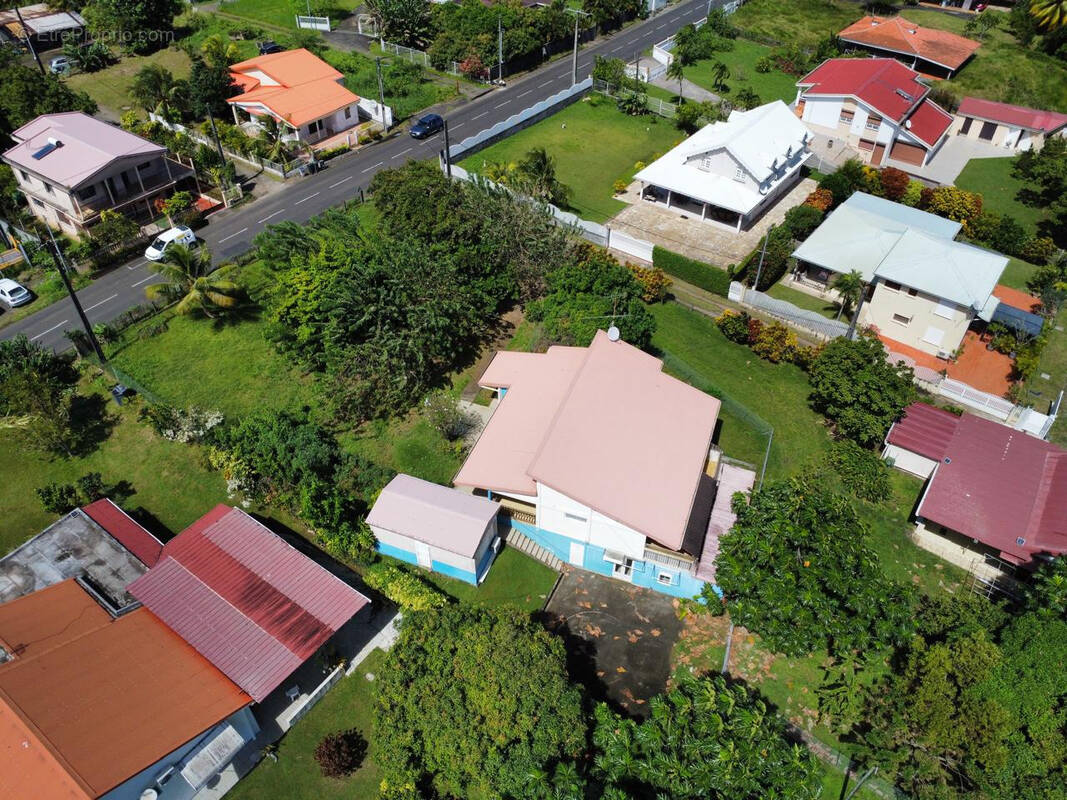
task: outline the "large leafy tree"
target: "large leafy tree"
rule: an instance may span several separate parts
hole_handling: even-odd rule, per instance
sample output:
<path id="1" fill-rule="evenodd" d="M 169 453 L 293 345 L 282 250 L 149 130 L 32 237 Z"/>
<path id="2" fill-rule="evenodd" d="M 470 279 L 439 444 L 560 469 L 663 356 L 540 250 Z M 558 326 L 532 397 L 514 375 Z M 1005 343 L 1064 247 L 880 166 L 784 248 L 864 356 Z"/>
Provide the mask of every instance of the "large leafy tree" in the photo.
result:
<path id="1" fill-rule="evenodd" d="M 49 73 L 44 75 L 17 60 L 17 52 L 11 48 L 0 48 L 0 137 L 6 140 L 11 131 L 42 114 L 70 111 L 82 111 L 92 114 L 97 110 L 97 105 L 86 93 L 73 91 L 56 76 Z"/>
<path id="2" fill-rule="evenodd" d="M 432 30 L 431 5 L 430 0 L 367 0 L 366 6 L 379 21 L 382 35 L 388 41 L 411 47 L 425 47 L 429 40 Z"/>
<path id="3" fill-rule="evenodd" d="M 839 338 L 829 343 L 812 365 L 809 376 L 813 406 L 833 423 L 840 434 L 868 447 L 877 446 L 883 439 L 890 426 L 916 397 L 916 390 L 912 382 L 912 368 L 888 363 L 885 347 L 874 334 L 865 332 L 856 339 Z"/>
<path id="4" fill-rule="evenodd" d="M 174 29 L 174 19 L 184 6 L 183 0 L 93 0 L 84 8 L 84 15 L 90 28 L 97 40 L 133 53 L 143 53 L 153 51 L 167 44 Z"/>
<path id="5" fill-rule="evenodd" d="M 739 503 L 737 523 L 721 540 L 716 564 L 717 582 L 722 589 L 733 620 L 760 635 L 770 649 L 796 657 L 822 648 L 836 652 L 873 650 L 901 642 L 909 633 L 910 597 L 904 588 L 886 579 L 867 541 L 869 531 L 848 501 L 839 494 L 819 486 L 793 481 L 769 485 L 752 494 L 750 504 Z"/>
<path id="6" fill-rule="evenodd" d="M 441 610 L 409 613 L 379 679 L 375 716 L 376 758 L 383 772 L 383 785 L 397 797 L 405 786 L 443 797 L 524 797 L 529 774 L 559 760 L 573 760 L 583 753 L 587 741 L 580 691 L 568 681 L 563 643 L 517 611 L 452 605 Z"/>
<path id="7" fill-rule="evenodd" d="M 55 455 L 72 455 L 78 446 L 80 424 L 75 409 L 78 398 L 76 391 L 78 376 L 69 354 L 60 355 L 29 341 L 23 334 L 0 343 L 0 419 L 6 420 L 3 426 L 19 432 L 27 446 Z"/>
<path id="8" fill-rule="evenodd" d="M 191 110 L 202 118 L 210 114 L 220 116 L 229 112 L 226 100 L 235 94 L 235 86 L 231 73 L 225 65 L 210 64 L 198 58 L 193 63 L 188 83 L 188 92 Z"/>
<path id="9" fill-rule="evenodd" d="M 609 788 L 618 792 L 620 797 L 643 798 L 668 797 L 678 800 L 742 800 L 746 798 L 777 798 L 781 800 L 812 800 L 820 795 L 817 763 L 806 747 L 792 743 L 786 739 L 784 723 L 759 694 L 741 685 L 729 685 L 723 676 L 713 675 L 698 678 L 687 677 L 675 688 L 650 700 L 650 717 L 641 723 L 621 716 L 602 704 L 596 708 L 593 738 L 596 750 L 595 770 Z"/>
<path id="10" fill-rule="evenodd" d="M 1027 186 L 1019 192 L 1019 199 L 1027 205 L 1047 208 L 1054 216 L 1057 224 L 1050 227 L 1049 233 L 1061 244 L 1067 243 L 1067 234 L 1063 233 L 1067 225 L 1067 140 L 1059 137 L 1049 137 L 1041 149 L 1025 151 L 1016 157 L 1013 171 L 1015 176 L 1027 182 Z"/>

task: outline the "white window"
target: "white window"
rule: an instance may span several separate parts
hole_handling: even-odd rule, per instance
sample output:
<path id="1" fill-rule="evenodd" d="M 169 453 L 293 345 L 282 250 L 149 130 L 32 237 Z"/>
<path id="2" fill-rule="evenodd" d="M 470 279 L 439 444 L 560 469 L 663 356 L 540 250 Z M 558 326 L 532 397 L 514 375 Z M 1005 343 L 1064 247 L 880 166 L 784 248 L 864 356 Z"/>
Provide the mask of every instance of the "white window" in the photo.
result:
<path id="1" fill-rule="evenodd" d="M 351 117 L 351 107 L 349 106 L 344 109 L 345 119 L 350 119 Z"/>
<path id="2" fill-rule="evenodd" d="M 586 517 L 568 512 L 564 512 L 564 516 L 568 519 L 580 522 L 587 522 L 588 520 Z"/>
<path id="3" fill-rule="evenodd" d="M 673 585 L 675 582 L 675 575 L 672 573 L 660 571 L 657 576 L 657 582 L 662 585 Z"/>
<path id="4" fill-rule="evenodd" d="M 705 155 L 700 158 L 699 164 L 699 168 L 704 171 L 710 171 L 712 166 L 712 159 L 710 155 Z"/>
<path id="5" fill-rule="evenodd" d="M 948 319 L 952 319 L 955 315 L 956 307 L 953 303 L 943 300 L 939 300 L 938 304 L 934 311 L 937 316 Z"/>
<path id="6" fill-rule="evenodd" d="M 738 166 L 735 171 L 734 179 L 735 181 L 744 182 L 745 178 L 745 173 L 742 167 Z"/>
<path id="7" fill-rule="evenodd" d="M 894 313 L 892 316 L 892 320 L 896 323 L 906 326 L 910 323 L 912 317 Z"/>
<path id="8" fill-rule="evenodd" d="M 880 117 L 868 117 L 865 124 L 865 129 L 875 131 L 879 130 L 882 121 Z"/>
<path id="9" fill-rule="evenodd" d="M 852 124 L 854 117 L 854 112 L 850 110 L 841 110 L 839 117 L 839 122 L 850 125 Z"/>
<path id="10" fill-rule="evenodd" d="M 936 346 L 940 346 L 943 340 L 944 335 L 944 331 L 933 327 L 928 327 L 922 338 L 923 341 Z"/>

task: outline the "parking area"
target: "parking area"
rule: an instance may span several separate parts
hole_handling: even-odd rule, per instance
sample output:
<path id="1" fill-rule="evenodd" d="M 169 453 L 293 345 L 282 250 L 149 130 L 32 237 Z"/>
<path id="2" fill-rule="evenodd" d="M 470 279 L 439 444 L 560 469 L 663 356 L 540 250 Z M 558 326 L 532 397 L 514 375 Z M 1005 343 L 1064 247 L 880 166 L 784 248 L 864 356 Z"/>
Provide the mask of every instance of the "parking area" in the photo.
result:
<path id="1" fill-rule="evenodd" d="M 572 674 L 585 683 L 595 698 L 606 700 L 634 716 L 647 717 L 649 699 L 665 689 L 670 673 L 670 659 L 672 648 L 682 629 L 673 598 L 617 580 L 581 570 L 567 569 L 548 605 L 549 626 L 566 639 Z"/>

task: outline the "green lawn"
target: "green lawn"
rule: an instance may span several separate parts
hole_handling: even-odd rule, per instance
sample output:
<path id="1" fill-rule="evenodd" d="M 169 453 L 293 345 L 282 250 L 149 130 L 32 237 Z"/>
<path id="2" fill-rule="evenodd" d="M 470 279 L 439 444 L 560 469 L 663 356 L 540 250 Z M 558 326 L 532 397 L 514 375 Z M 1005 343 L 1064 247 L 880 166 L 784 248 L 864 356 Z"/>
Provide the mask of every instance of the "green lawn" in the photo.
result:
<path id="1" fill-rule="evenodd" d="M 296 28 L 296 15 L 306 15 L 308 7 L 306 0 L 233 0 L 220 3 L 219 10 L 226 13 L 247 18 L 254 21 L 286 28 Z M 312 3 L 312 9 L 317 15 L 327 15 L 337 21 L 362 4 L 362 0 L 331 0 L 328 4 Z M 327 14 L 316 11 L 325 5 L 330 7 Z"/>
<path id="2" fill-rule="evenodd" d="M 1018 191 L 1026 186 L 1026 182 L 1012 176 L 1012 168 L 1015 158 L 984 158 L 970 160 L 954 183 L 960 188 L 980 193 L 983 197 L 983 209 L 1002 215 L 1010 215 L 1032 232 L 1036 232 L 1038 226 L 1050 219 L 1048 211 L 1044 208 L 1025 205 L 1017 199 Z"/>
<path id="3" fill-rule="evenodd" d="M 734 49 L 716 54 L 714 59 L 703 60 L 685 69 L 685 77 L 700 86 L 728 98 L 741 88 L 749 88 L 756 92 L 763 104 L 779 98 L 789 104 L 796 96 L 795 78 L 775 68 L 766 73 L 758 73 L 754 67 L 757 60 L 772 52 L 772 48 L 741 38 L 734 40 Z M 716 59 L 729 67 L 730 75 L 725 82 L 729 90 L 724 91 L 714 85 L 712 65 Z"/>
<path id="4" fill-rule="evenodd" d="M 687 365 L 688 370 L 673 369 L 680 376 L 706 391 L 713 390 L 757 414 L 775 427 L 767 478 L 780 478 L 800 472 L 805 464 L 823 452 L 827 445 L 828 437 L 821 418 L 808 405 L 809 388 L 806 374 L 793 365 L 770 363 L 759 358 L 749 348 L 727 341 L 710 318 L 674 303 L 667 303 L 651 307 L 658 324 L 652 345 Z M 762 462 L 767 439 L 740 414 L 728 407 L 723 410 L 720 443 L 726 455 L 758 464 Z M 674 364 L 668 359 L 669 372 Z M 681 374 L 689 370 L 697 374 Z"/>
<path id="5" fill-rule="evenodd" d="M 145 339 L 138 339 L 134 334 L 113 359 L 116 366 L 168 404 L 220 410 L 228 416 L 239 416 L 264 407 L 294 409 L 313 402 L 311 379 L 301 375 L 264 339 L 262 323 L 246 322 L 217 326 L 206 320 L 177 316 L 170 319 L 167 332 Z M 157 317 L 147 324 L 157 324 Z"/>
<path id="6" fill-rule="evenodd" d="M 1035 265 L 1017 258 L 1009 257 L 1009 262 L 1001 276 L 999 283 L 1024 291 L 1028 291 L 1027 282 L 1038 267 Z"/>
<path id="7" fill-rule="evenodd" d="M 387 655 L 380 650 L 374 652 L 349 676 L 344 678 L 302 719 L 280 741 L 277 753 L 277 763 L 267 757 L 226 795 L 237 800 L 261 800 L 265 798 L 284 798 L 288 800 L 329 800 L 333 798 L 372 798 L 377 796 L 380 779 L 379 769 L 374 762 L 376 748 L 373 736 L 373 724 L 376 682 L 368 679 L 368 675 L 379 676 Z M 357 728 L 368 742 L 368 752 L 361 767 L 354 774 L 342 779 L 324 778 L 314 758 L 314 750 L 326 734 Z"/>
<path id="8" fill-rule="evenodd" d="M 168 69 L 178 78 L 187 78 L 192 66 L 188 56 L 175 45 L 146 56 L 125 56 L 115 64 L 97 72 L 74 74 L 64 80 L 73 89 L 87 92 L 97 103 L 103 109 L 110 112 L 116 119 L 125 111 L 134 108 L 134 102 L 130 94 L 130 87 L 136 74 L 141 68 L 150 63 L 156 63 Z"/>
<path id="9" fill-rule="evenodd" d="M 517 550 L 506 546 L 495 560 L 486 578 L 481 585 L 476 586 L 441 575 L 417 570 L 420 575 L 462 603 L 497 607 L 505 605 L 514 606 L 530 612 L 543 608 L 558 576 L 558 572 Z"/>
<path id="10" fill-rule="evenodd" d="M 1028 399 L 1038 412 L 1047 413 L 1049 401 L 1055 400 L 1061 390 L 1067 388 L 1067 333 L 1062 329 L 1067 328 L 1067 308 L 1060 311 L 1049 334 L 1049 341 L 1042 353 L 1038 367 L 1026 386 L 1030 391 Z M 1062 446 L 1067 446 L 1067 411 L 1062 409 L 1051 431 L 1050 440 Z M 1050 377 L 1047 381 L 1040 376 L 1047 373 Z"/>
<path id="11" fill-rule="evenodd" d="M 836 33 L 862 16 L 863 12 L 859 5 L 841 0 L 749 0 L 730 17 L 731 23 L 744 31 L 784 43 L 797 44 L 803 47 L 813 47 L 830 33 Z"/>
<path id="12" fill-rule="evenodd" d="M 463 168 L 477 172 L 490 162 L 518 162 L 531 148 L 542 147 L 556 160 L 558 178 L 571 189 L 570 209 L 587 220 L 604 222 L 627 205 L 613 197 L 613 184 L 618 180 L 630 181 L 635 171 L 634 164 L 639 161 L 648 163 L 674 146 L 684 137 L 669 121 L 653 115 L 633 117 L 622 114 L 616 109 L 614 101 L 604 96 L 594 95 L 572 105 L 544 120 L 497 143 L 460 162 Z"/>
<path id="13" fill-rule="evenodd" d="M 830 319 L 837 319 L 838 307 L 836 303 L 818 298 L 780 283 L 776 283 L 765 293 L 772 297 L 785 301 L 804 309 L 816 312 Z"/>
<path id="14" fill-rule="evenodd" d="M 417 83 L 405 85 L 403 94 L 386 93 L 385 102 L 394 110 L 394 122 L 405 120 L 426 107 L 449 100 L 457 96 L 455 85 L 442 85 L 431 80 L 429 71 L 424 70 L 421 79 Z M 357 52 L 346 52 L 330 49 L 323 54 L 323 59 L 343 73 L 345 86 L 358 95 L 377 98 L 379 93 L 375 61 Z"/>

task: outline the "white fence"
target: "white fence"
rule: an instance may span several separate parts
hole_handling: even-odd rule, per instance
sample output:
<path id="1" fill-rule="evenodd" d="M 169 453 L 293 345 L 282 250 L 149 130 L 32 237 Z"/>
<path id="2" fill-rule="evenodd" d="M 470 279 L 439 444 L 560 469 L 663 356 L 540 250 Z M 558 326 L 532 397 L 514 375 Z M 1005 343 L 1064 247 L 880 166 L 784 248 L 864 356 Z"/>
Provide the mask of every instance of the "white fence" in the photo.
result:
<path id="1" fill-rule="evenodd" d="M 288 176 L 301 162 L 295 161 L 280 163 L 265 159 L 255 158 L 243 155 L 223 146 L 223 153 L 228 157 L 265 170 L 284 178 Z M 216 143 L 196 130 L 177 123 L 171 123 L 157 114 L 150 112 L 149 117 L 151 121 L 155 122 L 172 131 L 185 135 L 200 144 L 216 149 Z"/>
<path id="2" fill-rule="evenodd" d="M 662 117 L 670 119 L 674 117 L 677 105 L 667 102 L 655 97 L 646 97 L 646 105 L 649 111 Z M 597 92 L 613 98 L 618 98 L 619 96 L 614 85 L 598 79 L 593 81 L 593 89 Z"/>
<path id="3" fill-rule="evenodd" d="M 646 9 L 651 16 L 665 8 L 668 4 L 669 0 L 646 0 Z"/>
<path id="4" fill-rule="evenodd" d="M 331 30 L 331 25 L 329 17 L 324 17 L 306 16 L 296 15 L 296 24 L 297 28 L 323 31 L 327 32 Z"/>
<path id="5" fill-rule="evenodd" d="M 632 236 L 623 232 L 608 228 L 608 239 L 607 248 L 616 250 L 650 263 L 653 261 L 653 243 Z"/>
<path id="6" fill-rule="evenodd" d="M 432 69 L 431 60 L 427 53 L 416 49 L 385 41 L 384 39 L 379 39 L 379 44 L 383 52 L 389 53 L 427 68 Z M 458 76 L 462 75 L 457 62 L 451 61 L 449 67 L 443 71 L 453 75 Z"/>
<path id="7" fill-rule="evenodd" d="M 344 675 L 344 666 L 337 666 L 332 670 L 313 692 L 298 705 L 287 710 L 278 721 L 282 731 L 286 731 L 307 714 Z"/>
<path id="8" fill-rule="evenodd" d="M 626 64 L 625 71 L 626 76 L 632 79 L 636 78 L 642 82 L 648 83 L 665 75 L 667 69 L 666 65 L 655 61 L 653 66 Z"/>
<path id="9" fill-rule="evenodd" d="M 673 35 L 654 45 L 652 55 L 653 58 L 665 66 L 669 66 L 673 60 L 673 56 L 672 52 L 676 42 L 675 36 Z M 731 0 L 731 2 L 725 3 L 722 7 L 726 14 L 731 14 L 737 10 L 746 0 Z M 705 19 L 694 23 L 694 28 L 698 29 L 704 25 L 707 20 Z"/>

